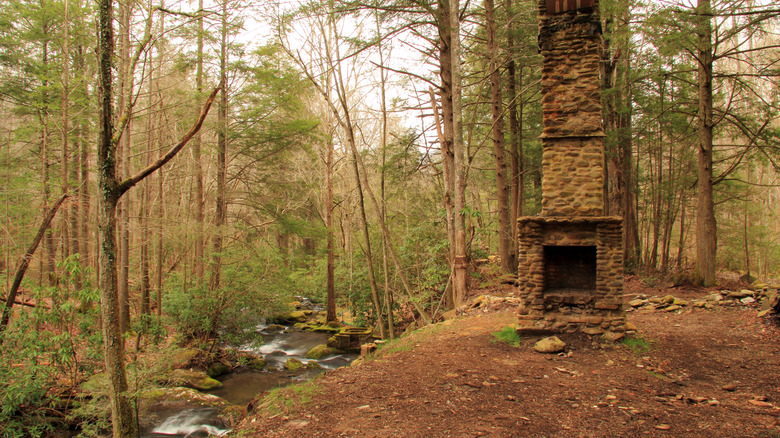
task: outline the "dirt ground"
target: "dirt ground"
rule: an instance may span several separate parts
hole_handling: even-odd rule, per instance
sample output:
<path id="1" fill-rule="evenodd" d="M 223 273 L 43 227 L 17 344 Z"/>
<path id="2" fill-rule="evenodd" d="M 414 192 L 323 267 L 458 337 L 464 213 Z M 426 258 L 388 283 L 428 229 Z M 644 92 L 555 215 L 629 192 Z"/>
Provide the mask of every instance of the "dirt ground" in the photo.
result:
<path id="1" fill-rule="evenodd" d="M 478 309 L 456 319 L 423 329 L 387 347 L 386 352 L 360 365 L 328 372 L 314 382 L 319 391 L 307 403 L 293 402 L 277 414 L 259 407 L 235 430 L 239 436 L 261 437 L 472 437 L 605 437 L 628 436 L 669 437 L 780 437 L 780 331 L 774 318 L 758 318 L 758 308 L 740 305 L 710 309 L 684 308 L 679 313 L 650 310 L 629 311 L 627 320 L 637 326 L 639 340 L 633 349 L 623 343 L 607 344 L 579 336 L 559 336 L 568 343 L 567 353 L 552 355 L 537 353 L 532 347 L 537 338 L 523 338 L 518 348 L 496 340 L 492 333 L 516 322 L 511 306 L 489 311 Z M 693 288 L 651 289 L 635 279 L 628 279 L 625 290 L 626 302 L 641 294 L 662 296 L 669 293 L 684 299 L 701 298 L 713 291 Z M 288 387 L 282 391 L 295 400 L 296 396 Z"/>

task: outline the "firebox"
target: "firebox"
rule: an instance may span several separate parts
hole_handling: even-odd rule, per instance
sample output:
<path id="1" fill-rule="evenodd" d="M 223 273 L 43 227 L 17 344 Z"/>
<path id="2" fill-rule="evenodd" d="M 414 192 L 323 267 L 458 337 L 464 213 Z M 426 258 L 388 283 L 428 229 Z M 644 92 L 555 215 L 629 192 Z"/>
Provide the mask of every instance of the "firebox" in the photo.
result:
<path id="1" fill-rule="evenodd" d="M 543 246 L 544 268 L 544 293 L 595 292 L 596 288 L 597 268 L 596 258 L 597 250 L 596 246 Z"/>
<path id="2" fill-rule="evenodd" d="M 567 7 L 548 12 L 548 0 L 538 0 L 540 51 L 543 57 L 542 78 L 542 108 L 543 114 L 542 151 L 542 212 L 537 216 L 518 218 L 519 249 L 518 253 L 519 271 L 517 284 L 522 298 L 518 319 L 518 332 L 582 332 L 593 335 L 601 334 L 610 339 L 619 339 L 625 330 L 625 313 L 622 306 L 623 277 L 622 217 L 605 216 L 604 191 L 604 137 L 599 70 L 602 35 L 597 0 L 566 3 Z"/>

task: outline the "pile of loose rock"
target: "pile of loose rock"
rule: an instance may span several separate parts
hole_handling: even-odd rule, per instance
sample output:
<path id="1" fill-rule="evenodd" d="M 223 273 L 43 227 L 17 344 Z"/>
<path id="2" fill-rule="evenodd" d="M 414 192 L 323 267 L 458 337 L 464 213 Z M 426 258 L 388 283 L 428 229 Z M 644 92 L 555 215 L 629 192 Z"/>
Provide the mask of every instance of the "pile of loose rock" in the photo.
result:
<path id="1" fill-rule="evenodd" d="M 654 311 L 677 312 L 687 309 L 696 308 L 712 310 L 721 307 L 730 307 L 739 306 L 758 307 L 762 308 L 761 316 L 771 313 L 776 313 L 780 311 L 780 295 L 776 287 L 765 286 L 754 290 L 742 289 L 737 291 L 723 290 L 711 293 L 704 297 L 689 300 L 676 297 L 670 294 L 662 297 L 654 296 L 639 295 L 629 301 L 626 308 L 628 312 L 637 310 L 644 311 Z"/>

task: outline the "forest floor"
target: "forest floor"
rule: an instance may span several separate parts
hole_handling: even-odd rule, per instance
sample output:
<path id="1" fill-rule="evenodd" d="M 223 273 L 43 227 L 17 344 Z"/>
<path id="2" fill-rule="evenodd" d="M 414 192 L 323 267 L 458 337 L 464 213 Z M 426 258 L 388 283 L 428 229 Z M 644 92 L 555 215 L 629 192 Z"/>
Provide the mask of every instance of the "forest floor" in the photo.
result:
<path id="1" fill-rule="evenodd" d="M 236 429 L 238 437 L 470 437 L 604 437 L 627 436 L 670 437 L 780 437 L 780 331 L 775 317 L 758 317 L 758 308 L 740 305 L 709 309 L 688 307 L 675 312 L 646 309 L 628 311 L 628 319 L 638 330 L 627 342 L 612 344 L 582 336 L 560 335 L 568 345 L 566 353 L 551 355 L 538 353 L 532 348 L 538 337 L 522 338 L 518 348 L 496 340 L 492 333 L 515 323 L 514 307 L 504 305 L 497 308 L 481 307 L 455 319 L 424 328 L 383 347 L 384 351 L 361 364 L 328 372 L 310 384 L 282 389 L 274 400 L 265 399 Z M 663 296 L 669 294 L 688 300 L 702 298 L 714 290 L 691 287 L 652 288 L 633 278 L 626 279 L 625 302 L 640 296 Z M 477 292 L 506 296 L 510 287 Z"/>

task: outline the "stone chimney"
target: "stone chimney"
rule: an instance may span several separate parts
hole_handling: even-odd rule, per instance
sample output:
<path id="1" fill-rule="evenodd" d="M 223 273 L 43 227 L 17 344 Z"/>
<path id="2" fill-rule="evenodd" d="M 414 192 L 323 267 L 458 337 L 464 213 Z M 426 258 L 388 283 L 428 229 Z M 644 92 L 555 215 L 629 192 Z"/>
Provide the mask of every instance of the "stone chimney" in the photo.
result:
<path id="1" fill-rule="evenodd" d="M 622 217 L 604 217 L 604 139 L 599 68 L 602 37 L 597 0 L 539 0 L 539 47 L 543 57 L 542 86 L 543 131 L 542 182 L 542 211 L 540 216 L 518 218 L 519 244 L 519 294 L 523 299 L 518 318 L 518 331 L 528 333 L 565 332 L 581 332 L 592 335 L 601 335 L 614 340 L 622 337 L 625 327 L 625 313 L 622 306 L 623 276 L 622 241 Z"/>
<path id="2" fill-rule="evenodd" d="M 604 216 L 604 138 L 600 82 L 600 56 L 602 35 L 597 0 L 540 0 L 539 37 L 540 51 L 543 57 L 542 86 L 543 131 L 542 135 L 543 147 L 542 216 Z M 546 10 L 551 6 L 556 6 L 555 10 L 561 10 L 561 2 L 564 7 L 585 4 L 589 6 L 552 14 Z"/>

